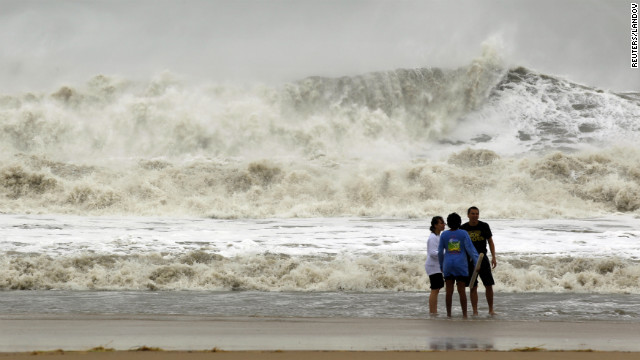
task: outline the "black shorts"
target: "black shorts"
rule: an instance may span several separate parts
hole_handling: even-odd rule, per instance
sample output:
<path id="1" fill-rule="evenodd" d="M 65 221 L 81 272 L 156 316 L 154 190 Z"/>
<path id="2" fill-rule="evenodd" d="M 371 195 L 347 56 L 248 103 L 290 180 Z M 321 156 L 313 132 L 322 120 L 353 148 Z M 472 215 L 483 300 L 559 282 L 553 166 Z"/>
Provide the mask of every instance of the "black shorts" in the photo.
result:
<path id="1" fill-rule="evenodd" d="M 444 281 L 443 274 L 441 273 L 437 273 L 435 274 L 429 275 L 430 285 L 430 289 L 434 290 L 443 288 L 444 286 Z"/>
<path id="2" fill-rule="evenodd" d="M 491 265 L 488 258 L 485 253 L 478 275 L 475 282 L 472 287 L 469 283 L 474 270 L 473 262 L 469 262 L 469 277 L 467 280 L 467 286 L 471 286 L 472 288 L 478 285 L 478 279 L 481 279 L 483 284 L 485 287 L 489 286 L 493 286 L 495 283 L 493 276 L 492 277 Z"/>

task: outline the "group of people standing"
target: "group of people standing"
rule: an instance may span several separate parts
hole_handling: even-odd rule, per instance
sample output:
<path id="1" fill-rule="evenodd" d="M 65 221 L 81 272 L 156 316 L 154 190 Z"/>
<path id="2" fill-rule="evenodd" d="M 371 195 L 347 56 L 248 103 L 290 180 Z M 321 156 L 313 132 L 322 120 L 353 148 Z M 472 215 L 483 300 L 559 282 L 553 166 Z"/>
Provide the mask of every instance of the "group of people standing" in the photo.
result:
<path id="1" fill-rule="evenodd" d="M 469 221 L 463 224 L 460 216 L 456 213 L 448 214 L 446 221 L 449 230 L 445 231 L 445 221 L 440 215 L 432 218 L 430 228 L 431 232 L 427 244 L 427 260 L 425 266 L 430 282 L 429 310 L 431 315 L 437 314 L 437 299 L 440 289 L 446 286 L 446 304 L 447 316 L 451 318 L 452 300 L 455 285 L 459 294 L 463 317 L 467 318 L 467 299 L 465 287 L 469 286 L 473 315 L 478 315 L 478 308 L 477 279 L 473 285 L 469 283 L 480 253 L 484 254 L 478 274 L 485 287 L 487 301 L 490 315 L 495 315 L 493 307 L 493 290 L 494 280 L 492 274 L 492 270 L 497 264 L 495 249 L 489 224 L 479 220 L 479 209 L 473 206 L 468 209 L 467 214 Z M 491 253 L 491 262 L 487 256 L 487 244 Z"/>

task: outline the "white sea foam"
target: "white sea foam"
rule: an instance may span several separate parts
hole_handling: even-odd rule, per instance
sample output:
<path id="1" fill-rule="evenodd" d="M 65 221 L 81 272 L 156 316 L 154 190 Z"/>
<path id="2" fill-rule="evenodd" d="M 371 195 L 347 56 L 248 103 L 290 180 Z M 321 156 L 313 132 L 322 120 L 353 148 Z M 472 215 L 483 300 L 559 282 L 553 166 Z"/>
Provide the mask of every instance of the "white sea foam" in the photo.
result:
<path id="1" fill-rule="evenodd" d="M 342 218 L 304 219 L 235 220 L 136 218 L 94 218 L 59 216 L 5 216 L 1 218 L 3 238 L 0 244 L 0 287 L 5 289 L 132 290 L 151 289 L 176 290 L 340 291 L 427 291 L 428 281 L 423 267 L 426 254 L 427 223 L 421 220 L 349 219 Z M 607 218 L 582 220 L 490 220 L 499 257 L 495 272 L 496 290 L 506 292 L 566 292 L 637 293 L 640 274 L 640 245 L 637 219 L 619 216 Z"/>
<path id="2" fill-rule="evenodd" d="M 344 216 L 422 217 L 462 210 L 473 204 L 485 209 L 487 216 L 495 218 L 542 218 L 599 216 L 620 212 L 637 213 L 640 208 L 640 173 L 637 168 L 640 158 L 640 151 L 632 148 L 612 149 L 571 154 L 558 153 L 522 158 L 502 157 L 490 151 L 468 150 L 453 154 L 445 161 L 422 159 L 393 163 L 386 162 L 343 160 L 335 163 L 323 158 L 303 162 L 280 159 L 247 162 L 243 161 L 204 159 L 186 161 L 144 160 L 119 166 L 81 165 L 49 160 L 45 157 L 21 155 L 5 162 L 0 168 L 0 189 L 4 197 L 0 210 L 6 213 L 65 213 L 69 214 L 166 216 L 170 215 L 221 218 L 244 218 Z"/>

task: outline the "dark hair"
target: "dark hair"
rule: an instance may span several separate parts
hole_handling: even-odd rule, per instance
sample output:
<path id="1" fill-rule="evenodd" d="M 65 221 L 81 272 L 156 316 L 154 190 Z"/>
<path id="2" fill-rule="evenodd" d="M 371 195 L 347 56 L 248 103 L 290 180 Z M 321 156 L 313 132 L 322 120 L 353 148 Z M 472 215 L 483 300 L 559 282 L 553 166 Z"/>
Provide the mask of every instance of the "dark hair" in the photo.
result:
<path id="1" fill-rule="evenodd" d="M 438 224 L 439 221 L 442 221 L 444 224 L 444 220 L 443 217 L 439 216 L 434 216 L 431 221 L 430 231 L 433 232 L 435 231 L 435 225 Z"/>
<path id="2" fill-rule="evenodd" d="M 447 218 L 447 224 L 452 230 L 456 230 L 460 227 L 461 223 L 461 218 L 456 212 L 449 214 Z"/>
<path id="3" fill-rule="evenodd" d="M 479 213 L 479 209 L 475 206 L 471 206 L 468 210 L 467 212 L 467 216 L 469 214 L 471 210 L 477 210 Z"/>

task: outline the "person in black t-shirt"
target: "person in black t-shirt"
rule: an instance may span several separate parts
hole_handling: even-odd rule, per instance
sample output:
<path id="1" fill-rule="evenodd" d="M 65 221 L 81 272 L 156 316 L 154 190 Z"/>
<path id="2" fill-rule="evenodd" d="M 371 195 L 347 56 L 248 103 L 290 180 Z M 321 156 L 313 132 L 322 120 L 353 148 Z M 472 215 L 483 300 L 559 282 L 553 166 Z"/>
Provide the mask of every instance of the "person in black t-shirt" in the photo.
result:
<path id="1" fill-rule="evenodd" d="M 479 209 L 473 206 L 468 209 L 468 214 L 469 222 L 463 224 L 460 228 L 467 231 L 478 253 L 484 253 L 485 255 L 478 273 L 478 278 L 481 278 L 486 291 L 486 297 L 490 315 L 495 315 L 493 307 L 493 286 L 495 283 L 493 278 L 491 269 L 496 267 L 497 263 L 495 248 L 492 237 L 492 233 L 489 225 L 485 222 L 479 221 Z M 470 297 L 473 311 L 473 315 L 478 315 L 478 299 L 477 290 L 478 280 L 473 284 L 469 284 L 470 290 Z M 490 264 L 487 255 L 487 243 L 491 254 L 491 262 Z M 470 275 L 473 271 L 473 263 L 470 263 Z"/>

